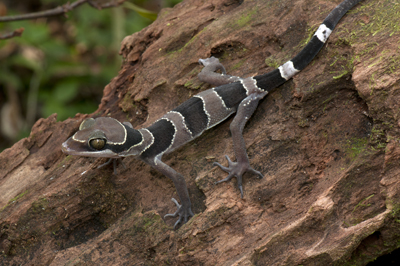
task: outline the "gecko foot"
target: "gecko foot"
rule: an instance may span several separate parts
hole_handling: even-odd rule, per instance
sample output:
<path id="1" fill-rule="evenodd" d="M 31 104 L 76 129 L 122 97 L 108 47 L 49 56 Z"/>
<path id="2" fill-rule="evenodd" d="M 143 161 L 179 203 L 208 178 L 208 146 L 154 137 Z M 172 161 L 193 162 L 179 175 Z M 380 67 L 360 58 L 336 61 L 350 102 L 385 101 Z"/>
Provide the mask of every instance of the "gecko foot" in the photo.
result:
<path id="1" fill-rule="evenodd" d="M 177 207 L 177 211 L 175 213 L 171 214 L 167 214 L 164 216 L 164 220 L 167 217 L 175 217 L 179 216 L 179 218 L 174 225 L 174 229 L 176 229 L 177 225 L 183 221 L 183 225 L 184 224 L 188 221 L 189 217 L 193 217 L 194 215 L 191 209 L 191 207 L 185 207 L 179 204 L 176 199 L 172 198 L 171 200 L 175 203 Z"/>
<path id="2" fill-rule="evenodd" d="M 228 167 L 223 166 L 217 162 L 214 162 L 213 166 L 214 165 L 219 166 L 222 170 L 228 173 L 228 176 L 225 178 L 214 183 L 217 184 L 228 181 L 234 177 L 234 175 L 237 179 L 239 189 L 241 193 L 241 198 L 243 198 L 242 176 L 245 172 L 249 172 L 256 175 L 261 179 L 264 176 L 260 172 L 250 167 L 249 163 L 244 163 L 232 162 L 229 157 L 226 154 L 225 156 L 228 162 Z"/>
<path id="3" fill-rule="evenodd" d="M 204 59 L 199 59 L 198 62 L 205 67 L 209 66 L 213 66 L 214 71 L 219 69 L 220 71 L 221 69 L 222 74 L 226 74 L 226 71 L 224 67 L 219 61 L 219 59 L 212 56 L 212 57 Z"/>

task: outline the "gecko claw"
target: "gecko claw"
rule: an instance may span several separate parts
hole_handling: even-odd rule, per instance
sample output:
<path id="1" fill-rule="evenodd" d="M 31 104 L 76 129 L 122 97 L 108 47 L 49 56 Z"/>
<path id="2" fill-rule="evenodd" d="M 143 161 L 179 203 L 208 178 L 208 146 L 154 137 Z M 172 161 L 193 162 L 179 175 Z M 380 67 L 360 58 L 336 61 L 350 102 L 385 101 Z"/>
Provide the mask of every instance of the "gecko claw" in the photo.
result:
<path id="1" fill-rule="evenodd" d="M 243 200 L 243 188 L 241 184 L 239 187 L 239 189 L 241 193 L 241 197 Z"/>

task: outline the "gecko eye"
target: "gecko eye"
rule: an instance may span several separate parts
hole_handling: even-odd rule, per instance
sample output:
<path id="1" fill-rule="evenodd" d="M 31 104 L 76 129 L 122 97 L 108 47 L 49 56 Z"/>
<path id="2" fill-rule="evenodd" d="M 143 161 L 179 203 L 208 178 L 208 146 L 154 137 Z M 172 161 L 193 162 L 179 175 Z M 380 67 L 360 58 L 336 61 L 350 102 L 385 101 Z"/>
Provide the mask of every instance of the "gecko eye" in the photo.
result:
<path id="1" fill-rule="evenodd" d="M 99 150 L 103 149 L 106 143 L 106 139 L 101 138 L 97 138 L 95 139 L 91 139 L 89 142 L 89 146 L 94 149 Z"/>

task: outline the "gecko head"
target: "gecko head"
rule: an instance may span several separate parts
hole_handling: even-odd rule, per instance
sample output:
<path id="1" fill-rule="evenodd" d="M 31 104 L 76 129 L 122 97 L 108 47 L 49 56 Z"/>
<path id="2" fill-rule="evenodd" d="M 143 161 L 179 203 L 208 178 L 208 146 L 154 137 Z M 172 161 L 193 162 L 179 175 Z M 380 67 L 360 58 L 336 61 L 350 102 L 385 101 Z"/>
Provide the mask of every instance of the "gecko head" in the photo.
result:
<path id="1" fill-rule="evenodd" d="M 95 119 L 91 118 L 85 119 L 81 124 L 78 131 L 71 137 L 62 144 L 62 151 L 67 154 L 72 155 L 77 155 L 89 157 L 95 157 L 118 158 L 120 153 L 124 151 L 127 140 L 127 126 L 132 130 L 130 126 L 122 123 L 115 119 L 108 117 L 100 117 Z"/>

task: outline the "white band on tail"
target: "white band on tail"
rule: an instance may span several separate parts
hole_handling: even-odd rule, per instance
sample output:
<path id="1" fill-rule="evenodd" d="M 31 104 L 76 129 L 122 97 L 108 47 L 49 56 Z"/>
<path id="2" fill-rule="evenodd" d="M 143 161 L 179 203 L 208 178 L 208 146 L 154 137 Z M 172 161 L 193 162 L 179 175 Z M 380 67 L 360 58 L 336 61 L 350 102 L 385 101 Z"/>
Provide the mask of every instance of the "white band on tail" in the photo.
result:
<path id="1" fill-rule="evenodd" d="M 297 73 L 300 71 L 296 69 L 295 68 L 292 61 L 289 61 L 282 65 L 278 68 L 282 77 L 286 80 L 290 79 L 291 78 Z"/>
<path id="2" fill-rule="evenodd" d="M 328 38 L 330 35 L 332 31 L 332 30 L 327 27 L 326 26 L 325 24 L 321 24 L 318 29 L 314 35 L 314 36 L 318 36 L 317 37 L 321 42 L 325 43 Z"/>

